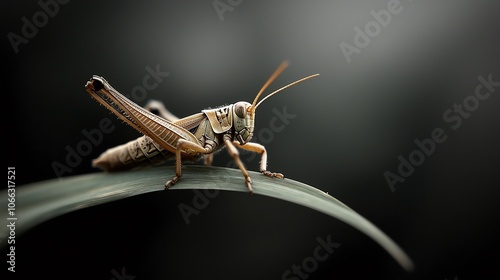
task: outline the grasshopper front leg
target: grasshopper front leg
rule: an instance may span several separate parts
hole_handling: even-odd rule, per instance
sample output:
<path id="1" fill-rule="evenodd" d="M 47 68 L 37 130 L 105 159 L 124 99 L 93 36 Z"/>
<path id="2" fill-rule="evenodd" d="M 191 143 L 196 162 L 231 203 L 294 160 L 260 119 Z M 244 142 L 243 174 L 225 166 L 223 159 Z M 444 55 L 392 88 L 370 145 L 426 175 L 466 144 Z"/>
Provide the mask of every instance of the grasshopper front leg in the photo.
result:
<path id="1" fill-rule="evenodd" d="M 244 165 L 239 157 L 239 153 L 235 146 L 232 144 L 236 142 L 231 141 L 231 137 L 227 134 L 225 134 L 223 139 L 226 146 L 228 150 L 228 152 L 238 166 L 239 168 L 242 172 L 244 177 L 245 177 L 245 181 L 250 194 L 253 194 L 252 181 Z"/>
<path id="2" fill-rule="evenodd" d="M 267 152 L 265 147 L 264 146 L 257 143 L 249 142 L 244 145 L 240 145 L 240 143 L 234 140 L 233 144 L 237 147 L 248 151 L 259 153 L 261 155 L 260 168 L 260 172 L 266 176 L 274 178 L 284 179 L 284 175 L 280 173 L 274 173 L 267 170 Z"/>

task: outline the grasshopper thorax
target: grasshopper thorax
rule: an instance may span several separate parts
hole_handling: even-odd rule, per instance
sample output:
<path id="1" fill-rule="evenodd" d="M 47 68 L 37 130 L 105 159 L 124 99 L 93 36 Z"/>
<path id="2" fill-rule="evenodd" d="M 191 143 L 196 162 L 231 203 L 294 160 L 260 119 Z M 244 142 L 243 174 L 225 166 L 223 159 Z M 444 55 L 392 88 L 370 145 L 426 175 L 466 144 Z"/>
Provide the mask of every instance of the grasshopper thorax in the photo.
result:
<path id="1" fill-rule="evenodd" d="M 241 101 L 234 104 L 224 106 L 212 109 L 201 110 L 207 117 L 214 133 L 218 134 L 229 133 L 233 133 L 233 138 L 243 145 L 250 141 L 253 135 L 254 127 L 254 110 L 251 110 L 252 106 L 250 103 Z"/>
<path id="2" fill-rule="evenodd" d="M 233 126 L 235 134 L 235 139 L 237 139 L 241 145 L 243 145 L 250 141 L 253 135 L 254 129 L 254 119 L 255 115 L 254 110 L 251 110 L 252 106 L 249 102 L 241 101 L 233 104 Z"/>

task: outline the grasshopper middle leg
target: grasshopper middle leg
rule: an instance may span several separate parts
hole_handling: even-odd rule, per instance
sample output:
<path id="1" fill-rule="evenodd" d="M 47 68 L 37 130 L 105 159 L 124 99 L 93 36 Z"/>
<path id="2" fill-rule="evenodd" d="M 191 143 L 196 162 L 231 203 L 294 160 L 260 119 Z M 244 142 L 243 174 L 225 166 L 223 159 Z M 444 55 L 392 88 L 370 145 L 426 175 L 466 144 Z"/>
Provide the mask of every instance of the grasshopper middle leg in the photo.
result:
<path id="1" fill-rule="evenodd" d="M 213 146 L 208 145 L 207 147 L 200 146 L 199 144 L 191 142 L 186 140 L 180 139 L 177 143 L 176 154 L 175 152 L 176 162 L 176 173 L 174 177 L 170 180 L 165 183 L 165 190 L 174 185 L 175 185 L 182 175 L 182 164 L 181 159 L 182 151 L 189 149 L 201 154 L 208 155 L 212 153 L 214 149 Z"/>

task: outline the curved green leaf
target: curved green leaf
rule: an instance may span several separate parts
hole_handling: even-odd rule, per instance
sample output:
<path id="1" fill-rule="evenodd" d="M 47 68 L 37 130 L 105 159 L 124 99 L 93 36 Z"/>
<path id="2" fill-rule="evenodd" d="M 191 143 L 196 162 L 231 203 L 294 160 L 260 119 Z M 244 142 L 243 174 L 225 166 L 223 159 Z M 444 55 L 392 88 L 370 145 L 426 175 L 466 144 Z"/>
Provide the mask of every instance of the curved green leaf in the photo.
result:
<path id="1" fill-rule="evenodd" d="M 75 176 L 59 180 L 55 179 L 17 187 L 16 191 L 17 213 L 18 221 L 16 231 L 19 235 L 36 225 L 60 215 L 84 208 L 154 191 L 163 191 L 164 182 L 173 175 L 174 167 L 157 167 L 135 171 L 115 173 L 97 173 Z M 287 201 L 311 208 L 336 218 L 354 227 L 373 239 L 379 244 L 405 269 L 409 271 L 413 269 L 413 262 L 398 245 L 372 223 L 341 202 L 328 194 L 305 184 L 289 179 L 275 179 L 260 175 L 260 173 L 249 171 L 253 184 L 254 194 L 267 196 Z M 189 189 L 212 189 L 247 192 L 243 177 L 239 170 L 226 168 L 198 166 L 184 166 L 183 179 L 170 190 Z M 8 227 L 0 227 L 0 238 L 2 239 L 8 235 Z M 7 194 L 3 193 L 0 197 L 2 201 L 7 201 Z M 0 219 L 6 221 L 7 217 L 3 210 Z"/>

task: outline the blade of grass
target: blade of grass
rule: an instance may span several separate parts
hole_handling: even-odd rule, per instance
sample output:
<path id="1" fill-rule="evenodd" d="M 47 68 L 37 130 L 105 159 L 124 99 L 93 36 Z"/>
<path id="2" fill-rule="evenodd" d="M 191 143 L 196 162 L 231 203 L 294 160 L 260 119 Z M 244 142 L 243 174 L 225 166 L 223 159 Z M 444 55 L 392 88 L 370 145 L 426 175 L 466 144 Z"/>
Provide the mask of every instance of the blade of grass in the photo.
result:
<path id="1" fill-rule="evenodd" d="M 55 179 L 16 187 L 16 216 L 19 220 L 16 224 L 16 234 L 20 234 L 41 223 L 58 216 L 80 209 L 154 191 L 163 191 L 164 182 L 173 175 L 173 167 L 158 167 L 128 172 L 114 173 L 96 173 L 69 177 L 61 180 Z M 249 172 L 253 182 L 254 194 L 267 196 L 287 201 L 311 208 L 338 219 L 354 227 L 373 239 L 389 253 L 405 270 L 409 271 L 413 270 L 413 262 L 401 248 L 389 237 L 369 221 L 341 202 L 328 194 L 308 185 L 289 179 L 275 179 L 266 177 L 256 172 Z M 170 190 L 195 189 L 212 189 L 247 192 L 240 170 L 217 167 L 192 166 L 184 166 L 183 179 Z M 0 227 L 0 239 L 6 238 L 9 233 L 8 227 Z M 6 211 L 1 211 L 0 219 L 6 221 L 8 217 Z M 0 201 L 7 201 L 7 193 L 1 193 Z M 0 246 L 5 246 L 5 242 Z"/>

